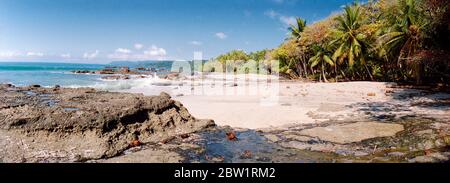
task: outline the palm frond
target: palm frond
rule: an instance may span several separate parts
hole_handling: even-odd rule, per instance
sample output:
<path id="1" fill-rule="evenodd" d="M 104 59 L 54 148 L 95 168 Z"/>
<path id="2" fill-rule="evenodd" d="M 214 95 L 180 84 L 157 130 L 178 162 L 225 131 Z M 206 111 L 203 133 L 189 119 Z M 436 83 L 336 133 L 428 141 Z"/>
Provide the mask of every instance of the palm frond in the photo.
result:
<path id="1" fill-rule="evenodd" d="M 324 54 L 323 58 L 325 62 L 332 66 L 334 66 L 334 63 L 332 59 L 331 61 L 331 58 L 329 56 L 325 55 Z"/>

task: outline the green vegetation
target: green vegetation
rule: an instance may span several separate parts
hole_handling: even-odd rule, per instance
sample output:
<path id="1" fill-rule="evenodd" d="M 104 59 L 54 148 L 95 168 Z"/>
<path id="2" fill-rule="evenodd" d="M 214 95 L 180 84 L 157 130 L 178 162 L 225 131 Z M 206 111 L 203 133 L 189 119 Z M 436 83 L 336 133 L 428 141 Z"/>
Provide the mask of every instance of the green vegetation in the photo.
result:
<path id="1" fill-rule="evenodd" d="M 267 65 L 273 60 L 277 60 L 280 69 L 274 71 L 289 78 L 297 78 L 312 79 L 327 82 L 331 80 L 337 81 L 364 80 L 409 82 L 420 84 L 425 82 L 442 83 L 449 83 L 450 79 L 449 68 L 450 64 L 448 42 L 450 42 L 449 5 L 446 0 L 380 0 L 378 1 L 370 1 L 365 4 L 354 4 L 346 6 L 340 14 L 333 15 L 322 21 L 307 25 L 305 20 L 297 18 L 296 25 L 289 26 L 290 36 L 279 47 L 271 50 L 265 50 L 247 54 L 243 51 L 232 51 L 216 58 L 219 63 L 233 64 L 237 63 L 242 64 L 253 61 L 259 64 Z"/>

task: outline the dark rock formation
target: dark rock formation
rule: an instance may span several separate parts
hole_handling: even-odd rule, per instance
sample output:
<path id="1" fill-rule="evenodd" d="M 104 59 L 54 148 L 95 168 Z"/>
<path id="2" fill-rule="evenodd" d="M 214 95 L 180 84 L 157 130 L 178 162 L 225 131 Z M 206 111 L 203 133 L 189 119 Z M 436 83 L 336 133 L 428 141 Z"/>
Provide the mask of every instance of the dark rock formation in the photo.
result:
<path id="1" fill-rule="evenodd" d="M 72 72 L 72 73 L 79 74 L 94 74 L 94 71 L 84 70 L 75 70 L 73 71 Z"/>
<path id="2" fill-rule="evenodd" d="M 100 77 L 103 79 L 108 80 L 128 80 L 131 78 L 127 75 L 109 75 L 107 76 Z"/>
<path id="3" fill-rule="evenodd" d="M 134 140 L 144 144 L 149 143 L 157 143 L 174 136 L 196 132 L 214 125 L 213 120 L 199 120 L 190 115 L 187 109 L 180 103 L 171 99 L 168 94 L 162 93 L 158 96 L 145 96 L 137 94 L 102 92 L 89 88 L 70 89 L 57 87 L 53 88 L 19 87 L 8 85 L 0 85 L 0 159 L 5 162 L 70 162 L 104 158 L 116 156 L 131 146 Z"/>

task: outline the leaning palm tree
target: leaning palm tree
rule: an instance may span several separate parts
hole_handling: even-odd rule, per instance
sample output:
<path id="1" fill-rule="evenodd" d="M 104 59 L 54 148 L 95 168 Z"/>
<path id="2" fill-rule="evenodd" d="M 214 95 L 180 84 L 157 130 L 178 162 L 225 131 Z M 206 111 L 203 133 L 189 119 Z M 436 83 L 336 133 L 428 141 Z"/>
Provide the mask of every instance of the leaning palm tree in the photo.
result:
<path id="1" fill-rule="evenodd" d="M 289 29 L 291 36 L 291 38 L 296 40 L 296 41 L 300 40 L 301 36 L 301 34 L 304 30 L 306 26 L 306 20 L 302 19 L 298 17 L 296 19 L 296 25 L 290 25 Z"/>
<path id="2" fill-rule="evenodd" d="M 393 25 L 387 29 L 389 29 L 386 34 L 382 35 L 378 40 L 380 46 L 380 50 L 383 50 L 385 54 L 398 55 L 397 59 L 397 63 L 398 67 L 403 68 L 406 61 L 411 60 L 413 55 L 414 55 L 421 45 L 422 35 L 422 29 L 427 25 L 424 20 L 417 8 L 417 2 L 414 0 L 400 0 L 396 7 L 397 11 L 395 14 L 391 14 L 385 17 L 390 19 Z M 420 82 L 420 77 L 421 73 L 420 72 L 422 64 L 418 63 L 414 63 L 414 73 L 416 77 L 418 85 Z"/>
<path id="3" fill-rule="evenodd" d="M 358 33 L 358 30 L 361 26 L 362 18 L 361 9 L 359 5 L 355 4 L 344 8 L 345 12 L 342 16 L 337 17 L 338 24 L 337 28 L 335 32 L 335 39 L 331 43 L 338 46 L 331 59 L 339 62 L 340 63 L 347 59 L 348 65 L 352 70 L 356 60 L 360 65 L 364 66 L 367 72 L 371 79 L 373 79 L 371 73 L 366 64 L 365 59 L 366 47 L 364 43 L 365 35 L 361 33 Z"/>
<path id="4" fill-rule="evenodd" d="M 297 44 L 299 43 L 302 36 L 302 34 L 306 27 L 306 20 L 298 17 L 296 19 L 296 25 L 291 24 L 289 28 L 288 28 L 290 32 L 290 37 L 286 39 L 295 40 L 296 45 Z M 302 74 L 306 77 L 308 77 L 307 66 L 307 62 L 304 51 L 303 53 L 298 54 L 298 59 L 296 60 L 291 60 L 291 65 L 292 65 L 297 68 L 297 72 L 300 77 Z M 301 48 L 300 43 L 297 47 Z M 300 63 L 298 62 L 296 61 L 300 61 Z"/>
<path id="5" fill-rule="evenodd" d="M 328 56 L 328 51 L 323 47 L 318 45 L 314 45 L 313 47 L 313 51 L 315 55 L 309 59 L 309 61 L 311 68 L 313 68 L 320 65 L 320 73 L 319 80 L 322 81 L 322 77 L 325 82 L 328 82 L 325 71 L 326 69 L 326 64 L 330 65 L 331 66 L 335 66 L 335 64 L 332 59 Z"/>

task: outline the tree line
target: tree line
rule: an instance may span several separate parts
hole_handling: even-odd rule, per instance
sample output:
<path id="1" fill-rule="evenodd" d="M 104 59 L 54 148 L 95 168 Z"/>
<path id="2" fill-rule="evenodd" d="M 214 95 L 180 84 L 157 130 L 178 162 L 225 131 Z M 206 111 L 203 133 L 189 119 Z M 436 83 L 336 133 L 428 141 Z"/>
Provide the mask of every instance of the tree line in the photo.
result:
<path id="1" fill-rule="evenodd" d="M 450 39 L 449 9 L 450 5 L 447 0 L 381 0 L 377 1 L 370 1 L 364 4 L 354 3 L 345 7 L 341 13 L 335 14 L 321 21 L 309 25 L 304 19 L 297 17 L 295 25 L 291 25 L 289 29 L 290 35 L 279 47 L 253 52 L 248 54 L 241 50 L 234 50 L 228 53 L 221 55 L 213 60 L 218 64 L 224 64 L 229 61 L 245 63 L 250 60 L 266 63 L 277 60 L 279 67 L 275 72 L 292 79 L 310 79 L 324 82 L 365 80 L 378 81 L 413 82 L 420 85 L 425 82 L 442 83 L 449 83 L 450 79 L 449 43 Z"/>

